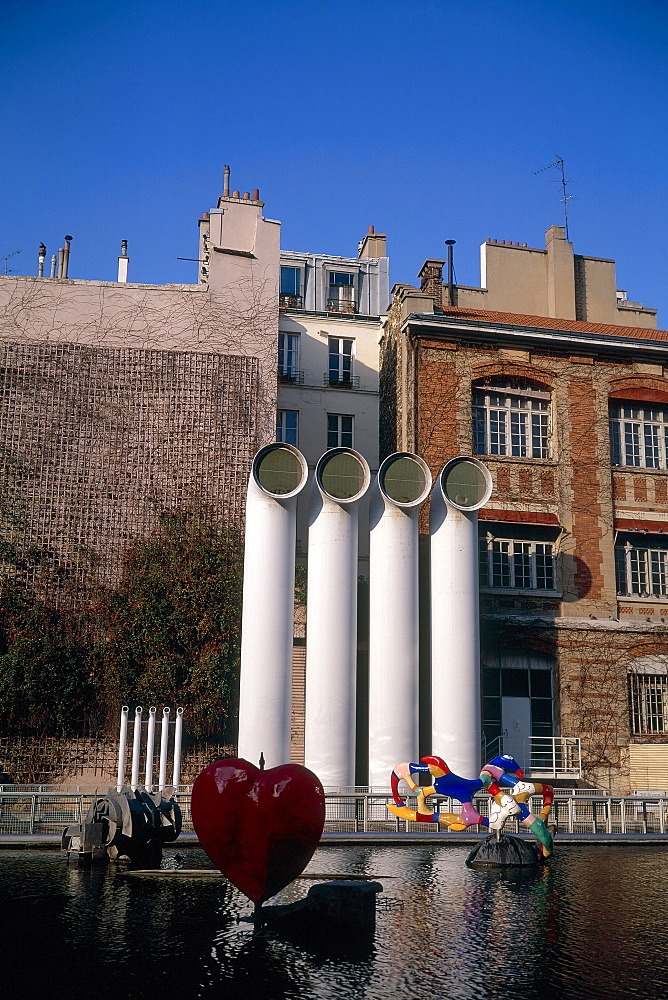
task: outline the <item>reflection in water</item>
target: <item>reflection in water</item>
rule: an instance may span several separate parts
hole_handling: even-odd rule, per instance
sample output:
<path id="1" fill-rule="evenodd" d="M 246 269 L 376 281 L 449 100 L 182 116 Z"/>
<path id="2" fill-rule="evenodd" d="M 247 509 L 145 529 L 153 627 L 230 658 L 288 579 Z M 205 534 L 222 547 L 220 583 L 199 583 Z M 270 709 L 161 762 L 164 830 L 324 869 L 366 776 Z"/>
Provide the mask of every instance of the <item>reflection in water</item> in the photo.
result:
<path id="1" fill-rule="evenodd" d="M 347 872 L 374 876 L 384 885 L 384 897 L 398 905 L 379 907 L 374 947 L 363 956 L 312 954 L 274 936 L 255 936 L 244 919 L 252 910 L 247 900 L 221 877 L 166 876 L 146 878 L 106 868 L 79 868 L 55 852 L 0 852 L 0 938 L 3 997 L 48 1000 L 75 1000 L 97 996 L 207 998 L 226 1000 L 402 1000 L 419 996 L 423 1000 L 521 997 L 525 1000 L 643 1000 L 668 996 L 668 850 L 662 846 L 622 847 L 561 847 L 549 865 L 538 870 L 474 871 L 465 866 L 468 849 L 455 844 L 434 847 L 322 848 L 315 854 L 308 871 L 319 874 Z M 182 849 L 182 857 L 167 851 L 164 867 L 211 868 L 202 851 Z M 305 893 L 311 883 L 305 878 L 288 887 L 275 901 L 287 902 Z"/>

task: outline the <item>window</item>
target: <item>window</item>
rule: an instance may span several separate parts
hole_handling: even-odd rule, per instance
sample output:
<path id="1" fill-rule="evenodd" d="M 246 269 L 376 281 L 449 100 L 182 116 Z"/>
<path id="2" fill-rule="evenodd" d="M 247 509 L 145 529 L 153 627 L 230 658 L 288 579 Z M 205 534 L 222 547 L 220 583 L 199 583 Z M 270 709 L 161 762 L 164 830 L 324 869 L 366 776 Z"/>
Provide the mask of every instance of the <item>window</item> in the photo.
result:
<path id="1" fill-rule="evenodd" d="M 525 379 L 497 380 L 488 386 L 473 388 L 473 425 L 475 454 L 480 454 L 545 459 L 550 458 L 550 393 L 531 386 Z"/>
<path id="2" fill-rule="evenodd" d="M 668 409 L 641 403 L 623 402 L 610 405 L 610 429 L 612 464 L 622 466 L 668 469 Z"/>
<path id="3" fill-rule="evenodd" d="M 298 411 L 284 410 L 278 410 L 277 414 L 276 435 L 276 441 L 298 446 L 298 419 L 299 415 Z"/>
<path id="4" fill-rule="evenodd" d="M 544 590 L 554 591 L 555 587 L 555 562 L 552 542 L 505 539 L 489 536 L 480 539 L 480 583 L 481 587 Z"/>
<path id="5" fill-rule="evenodd" d="M 329 362 L 328 381 L 330 385 L 337 385 L 352 386 L 353 345 L 355 340 L 346 338 L 329 337 L 328 343 L 329 351 Z"/>
<path id="6" fill-rule="evenodd" d="M 280 271 L 280 282 L 279 305 L 284 307 L 293 308 L 301 308 L 303 304 L 303 300 L 301 292 L 301 269 L 297 267 L 285 266 L 281 266 Z"/>
<path id="7" fill-rule="evenodd" d="M 353 415 L 327 414 L 327 448 L 344 447 L 353 448 Z"/>
<path id="8" fill-rule="evenodd" d="M 520 653 L 483 656 L 482 677 L 483 711 L 483 727 L 487 744 L 504 735 L 504 753 L 515 750 L 518 760 L 526 759 L 528 746 L 522 744 L 529 738 L 553 736 L 552 662 L 545 658 Z M 511 743 L 514 738 L 517 742 L 514 748 Z"/>
<path id="9" fill-rule="evenodd" d="M 668 734 L 668 657 L 659 655 L 638 658 L 629 665 L 628 680 L 629 711 L 631 732 L 635 735 Z"/>
<path id="10" fill-rule="evenodd" d="M 352 313 L 356 312 L 355 289 L 355 274 L 339 272 L 329 272 L 329 282 L 327 304 L 327 310 L 341 312 Z"/>
<path id="11" fill-rule="evenodd" d="M 663 597 L 668 596 L 668 540 L 651 536 L 643 536 L 640 540 L 636 535 L 633 540 L 620 541 L 615 548 L 617 591 L 619 596 Z"/>
<path id="12" fill-rule="evenodd" d="M 278 373 L 279 377 L 293 381 L 296 380 L 299 374 L 299 334 L 279 333 L 278 344 Z"/>

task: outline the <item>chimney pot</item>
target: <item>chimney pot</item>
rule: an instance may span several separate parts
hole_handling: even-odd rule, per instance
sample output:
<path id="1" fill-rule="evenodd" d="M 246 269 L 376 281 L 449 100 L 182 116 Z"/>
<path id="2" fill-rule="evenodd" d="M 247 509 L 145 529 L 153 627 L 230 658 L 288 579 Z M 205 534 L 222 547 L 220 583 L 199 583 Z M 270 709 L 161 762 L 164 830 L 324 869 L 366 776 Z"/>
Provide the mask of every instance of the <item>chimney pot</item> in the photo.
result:
<path id="1" fill-rule="evenodd" d="M 240 195 L 239 191 L 237 190 L 238 191 L 233 191 L 232 196 L 234 198 L 239 199 Z"/>
<path id="2" fill-rule="evenodd" d="M 253 194 L 253 200 L 255 201 L 259 201 L 260 199 L 260 193 L 259 189 L 254 189 Z"/>
<path id="3" fill-rule="evenodd" d="M 370 235 L 375 234 L 375 228 L 372 224 L 371 226 L 370 224 L 368 232 Z"/>
<path id="4" fill-rule="evenodd" d="M 243 199 L 246 200 L 250 200 L 250 192 L 245 192 L 243 196 Z"/>

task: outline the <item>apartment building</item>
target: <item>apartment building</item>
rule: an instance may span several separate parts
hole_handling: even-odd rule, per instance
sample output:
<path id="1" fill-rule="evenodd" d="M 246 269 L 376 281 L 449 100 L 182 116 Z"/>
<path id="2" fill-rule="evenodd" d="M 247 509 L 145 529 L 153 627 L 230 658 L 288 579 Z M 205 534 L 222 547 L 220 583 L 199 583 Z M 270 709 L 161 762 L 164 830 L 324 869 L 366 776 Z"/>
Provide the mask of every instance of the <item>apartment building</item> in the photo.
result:
<path id="1" fill-rule="evenodd" d="M 279 294 L 277 440 L 297 445 L 305 456 L 311 470 L 328 447 L 352 447 L 364 455 L 374 474 L 378 467 L 378 346 L 381 324 L 389 299 L 389 260 L 386 254 L 386 236 L 375 233 L 372 226 L 360 244 L 356 258 L 281 250 Z M 305 554 L 307 542 L 307 499 L 298 509 L 298 554 Z M 368 561 L 367 519 L 364 505 L 361 511 L 361 576 L 368 575 L 365 566 Z"/>
<path id="2" fill-rule="evenodd" d="M 495 489 L 479 517 L 482 650 L 483 725 L 487 741 L 525 758 L 556 736 L 581 738 L 584 779 L 618 790 L 668 788 L 668 480 L 668 332 L 656 329 L 656 314 L 616 289 L 614 261 L 576 255 L 561 226 L 548 229 L 545 250 L 491 240 L 482 245 L 482 283 L 476 290 L 443 281 L 444 260 L 427 260 L 420 272 L 421 286 L 395 285 L 381 346 L 380 458 L 400 448 L 421 454 L 436 475 L 448 459 L 463 454 L 477 455 L 490 469 Z"/>

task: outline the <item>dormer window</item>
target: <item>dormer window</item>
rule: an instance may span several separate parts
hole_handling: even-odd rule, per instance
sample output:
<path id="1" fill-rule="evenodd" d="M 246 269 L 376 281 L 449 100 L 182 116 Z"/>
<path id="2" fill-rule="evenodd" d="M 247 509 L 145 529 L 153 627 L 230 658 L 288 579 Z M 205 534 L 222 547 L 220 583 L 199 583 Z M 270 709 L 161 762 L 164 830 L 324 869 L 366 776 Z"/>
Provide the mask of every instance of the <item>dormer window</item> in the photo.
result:
<path id="1" fill-rule="evenodd" d="M 279 306 L 286 308 L 303 308 L 303 298 L 301 288 L 302 281 L 301 268 L 289 266 L 281 266 L 280 271 L 280 283 Z"/>
<path id="2" fill-rule="evenodd" d="M 357 312 L 357 304 L 355 298 L 355 285 L 356 275 L 352 273 L 331 271 L 329 275 L 329 279 L 327 303 L 327 311 L 353 313 Z"/>

